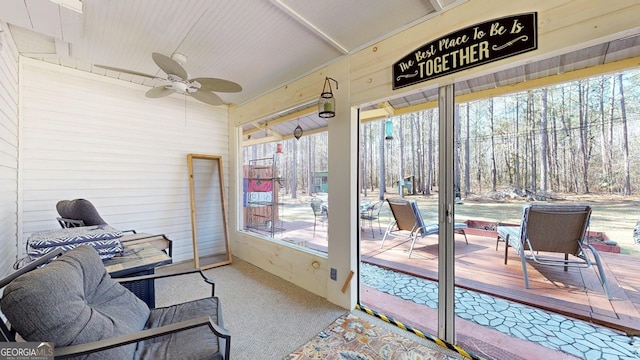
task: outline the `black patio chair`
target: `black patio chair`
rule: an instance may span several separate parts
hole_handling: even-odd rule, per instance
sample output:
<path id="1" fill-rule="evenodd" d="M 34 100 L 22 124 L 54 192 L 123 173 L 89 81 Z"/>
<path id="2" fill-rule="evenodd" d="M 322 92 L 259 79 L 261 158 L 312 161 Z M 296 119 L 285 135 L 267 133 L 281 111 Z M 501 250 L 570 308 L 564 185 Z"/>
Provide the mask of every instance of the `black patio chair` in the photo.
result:
<path id="1" fill-rule="evenodd" d="M 72 200 L 62 200 L 57 202 L 56 209 L 59 215 L 56 219 L 62 228 L 67 228 L 88 226 L 101 225 L 108 225 L 106 221 L 102 218 L 93 204 L 89 200 L 83 199 L 76 199 Z M 136 230 L 125 230 L 121 232 L 130 232 L 136 234 Z"/>
<path id="2" fill-rule="evenodd" d="M 369 226 L 371 230 L 373 238 L 375 239 L 375 236 L 372 224 L 374 220 L 377 220 L 379 227 L 379 233 L 382 234 L 380 220 L 380 212 L 384 203 L 384 200 L 381 200 L 361 210 L 360 216 L 361 220 L 367 221 L 369 222 Z"/>
<path id="3" fill-rule="evenodd" d="M 322 200 L 317 198 L 313 198 L 310 203 L 310 205 L 313 211 L 314 215 L 314 226 L 313 235 L 315 238 L 315 233 L 317 220 L 320 215 L 321 218 L 321 222 L 326 222 L 326 221 L 328 214 L 328 209 L 327 207 L 322 205 Z"/>

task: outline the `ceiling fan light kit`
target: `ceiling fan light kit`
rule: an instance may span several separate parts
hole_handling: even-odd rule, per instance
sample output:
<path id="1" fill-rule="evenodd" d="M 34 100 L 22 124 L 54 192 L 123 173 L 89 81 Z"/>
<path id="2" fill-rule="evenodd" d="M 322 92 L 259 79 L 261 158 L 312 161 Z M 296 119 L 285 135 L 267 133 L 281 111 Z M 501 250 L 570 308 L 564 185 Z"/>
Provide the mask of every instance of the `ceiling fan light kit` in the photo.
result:
<path id="1" fill-rule="evenodd" d="M 242 91 L 242 87 L 238 84 L 234 82 L 226 80 L 214 78 L 207 78 L 203 77 L 199 78 L 189 79 L 188 74 L 183 67 L 187 60 L 186 56 L 179 53 L 175 53 L 170 57 L 164 55 L 159 53 L 152 53 L 152 58 L 155 63 L 161 70 L 167 74 L 166 78 L 129 70 L 102 65 L 94 65 L 100 68 L 163 81 L 166 84 L 149 89 L 144 95 L 149 98 L 158 98 L 170 95 L 176 93 L 192 97 L 200 101 L 214 106 L 223 105 L 224 101 L 214 92 L 238 92 Z"/>

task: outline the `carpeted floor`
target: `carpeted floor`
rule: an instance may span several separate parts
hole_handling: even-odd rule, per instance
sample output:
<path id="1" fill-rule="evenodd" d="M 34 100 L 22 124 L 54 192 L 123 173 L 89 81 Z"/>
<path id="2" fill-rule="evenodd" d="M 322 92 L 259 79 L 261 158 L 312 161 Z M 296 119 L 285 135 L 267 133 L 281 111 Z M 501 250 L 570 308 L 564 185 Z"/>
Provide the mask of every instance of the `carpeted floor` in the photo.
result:
<path id="1" fill-rule="evenodd" d="M 231 359 L 236 360 L 260 360 L 281 359 L 314 336 L 337 318 L 348 311 L 311 293 L 239 259 L 234 259 L 233 264 L 204 271 L 216 281 L 216 295 L 220 298 L 223 308 L 224 325 L 232 333 L 231 346 Z M 198 274 L 183 276 L 156 281 L 156 306 L 163 306 L 210 295 L 210 286 L 203 282 Z M 169 266 L 156 272 L 192 269 L 193 263 L 189 262 Z"/>
<path id="2" fill-rule="evenodd" d="M 231 359 L 236 360 L 260 360 L 283 359 L 298 348 L 312 339 L 347 311 L 311 293 L 239 259 L 235 258 L 231 265 L 206 270 L 206 274 L 216 281 L 216 293 L 223 306 L 224 325 L 232 333 L 231 348 Z M 204 283 L 198 273 L 156 281 L 156 306 L 163 306 L 207 296 L 210 292 L 210 286 Z M 431 348 L 446 352 L 449 357 L 458 358 L 462 357 L 414 334 L 405 331 L 358 310 L 351 313 L 371 323 Z M 191 269 L 194 263 L 186 262 L 158 269 L 157 273 Z"/>

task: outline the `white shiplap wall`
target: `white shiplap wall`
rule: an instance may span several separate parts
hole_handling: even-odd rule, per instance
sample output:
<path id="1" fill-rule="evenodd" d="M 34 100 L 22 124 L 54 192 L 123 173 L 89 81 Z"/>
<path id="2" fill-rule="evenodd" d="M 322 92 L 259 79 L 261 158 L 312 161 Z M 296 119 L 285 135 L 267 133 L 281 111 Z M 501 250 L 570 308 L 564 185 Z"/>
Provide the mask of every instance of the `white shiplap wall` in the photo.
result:
<path id="1" fill-rule="evenodd" d="M 174 261 L 189 259 L 193 256 L 192 247 L 187 153 L 219 155 L 223 156 L 223 173 L 227 173 L 228 163 L 227 106 L 215 107 L 176 94 L 160 99 L 148 99 L 143 94 L 150 88 L 143 86 L 21 57 L 20 94 L 21 181 L 23 185 L 22 242 L 34 231 L 57 228 L 55 204 L 60 199 L 85 198 L 91 200 L 107 223 L 122 230 L 130 229 L 156 234 L 165 234 L 174 241 Z"/>
<path id="2" fill-rule="evenodd" d="M 17 179 L 18 167 L 18 55 L 17 50 L 5 23 L 0 22 L 0 45 L 0 250 L 0 278 L 12 271 L 12 265 L 16 261 L 17 247 L 17 223 L 18 183 Z"/>

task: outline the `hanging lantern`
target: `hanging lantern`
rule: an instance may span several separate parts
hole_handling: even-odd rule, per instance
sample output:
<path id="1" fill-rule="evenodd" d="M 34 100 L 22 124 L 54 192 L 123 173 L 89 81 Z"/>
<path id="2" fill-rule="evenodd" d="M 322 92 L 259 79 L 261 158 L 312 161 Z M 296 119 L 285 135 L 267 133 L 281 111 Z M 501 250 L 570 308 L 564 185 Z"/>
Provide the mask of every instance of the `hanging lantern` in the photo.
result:
<path id="1" fill-rule="evenodd" d="M 389 119 L 387 119 L 385 123 L 385 140 L 392 140 L 393 138 L 393 125 L 391 120 Z"/>
<path id="2" fill-rule="evenodd" d="M 303 133 L 303 129 L 302 129 L 299 124 L 294 130 L 294 132 L 293 134 L 297 141 L 301 137 Z"/>
<path id="3" fill-rule="evenodd" d="M 338 89 L 338 84 L 336 80 L 326 76 L 323 88 L 323 90 L 318 101 L 318 115 L 322 118 L 330 118 L 335 117 L 335 99 L 333 95 L 330 80 L 334 81 L 336 85 L 336 89 Z"/>

